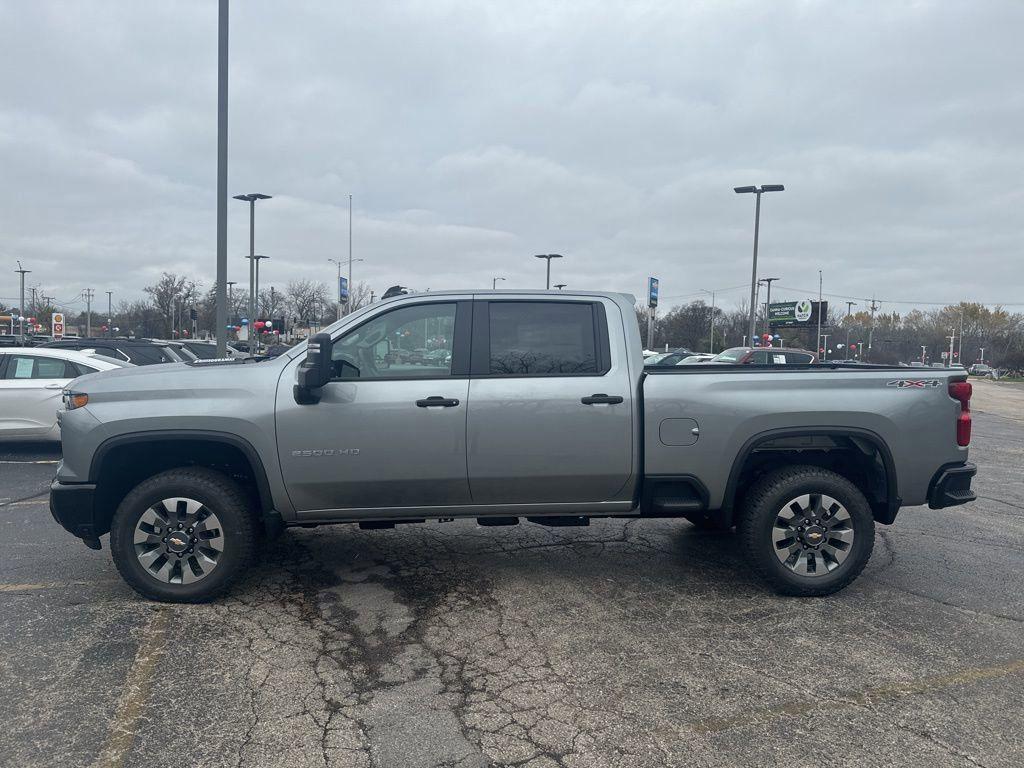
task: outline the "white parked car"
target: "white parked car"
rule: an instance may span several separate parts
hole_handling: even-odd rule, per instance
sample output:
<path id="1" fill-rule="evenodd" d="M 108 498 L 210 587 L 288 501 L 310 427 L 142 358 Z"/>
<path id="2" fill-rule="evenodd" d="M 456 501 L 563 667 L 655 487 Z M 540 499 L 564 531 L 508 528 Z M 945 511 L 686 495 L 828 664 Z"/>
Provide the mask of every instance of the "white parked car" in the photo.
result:
<path id="1" fill-rule="evenodd" d="M 706 363 L 712 360 L 717 355 L 706 353 L 696 353 L 688 356 L 678 361 L 675 365 L 689 365 Z"/>
<path id="2" fill-rule="evenodd" d="M 124 367 L 131 367 L 130 363 L 84 352 L 53 348 L 0 348 L 0 441 L 56 441 L 61 438 L 56 415 L 61 406 L 62 391 L 71 380 L 88 373 Z"/>

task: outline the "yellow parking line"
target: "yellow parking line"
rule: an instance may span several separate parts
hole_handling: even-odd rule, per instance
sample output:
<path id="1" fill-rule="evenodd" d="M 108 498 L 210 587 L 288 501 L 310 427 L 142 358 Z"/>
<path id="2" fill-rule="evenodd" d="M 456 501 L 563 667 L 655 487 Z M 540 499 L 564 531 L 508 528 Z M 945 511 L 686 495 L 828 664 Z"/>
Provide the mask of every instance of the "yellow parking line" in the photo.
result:
<path id="1" fill-rule="evenodd" d="M 122 768 L 132 745 L 137 727 L 152 686 L 154 674 L 164 651 L 170 612 L 160 607 L 139 635 L 139 647 L 125 682 L 124 689 L 111 725 L 111 730 L 105 746 L 93 764 L 91 768 Z"/>
<path id="2" fill-rule="evenodd" d="M 994 679 L 1024 673 L 1024 659 L 1018 659 L 1002 665 L 969 669 L 944 675 L 933 676 L 865 689 L 859 692 L 837 693 L 834 699 L 801 703 L 794 702 L 758 711 L 749 711 L 734 717 L 704 719 L 693 724 L 695 730 L 706 733 L 719 732 L 736 727 L 768 722 L 790 716 L 800 716 L 822 708 L 834 709 L 840 707 L 863 706 L 877 700 L 891 700 L 910 695 L 930 692 L 989 679 Z"/>
<path id="3" fill-rule="evenodd" d="M 23 583 L 4 584 L 0 582 L 0 593 L 19 592 L 52 589 L 73 586 L 84 586 L 93 584 L 96 582 L 82 581 L 67 581 L 63 582 Z"/>

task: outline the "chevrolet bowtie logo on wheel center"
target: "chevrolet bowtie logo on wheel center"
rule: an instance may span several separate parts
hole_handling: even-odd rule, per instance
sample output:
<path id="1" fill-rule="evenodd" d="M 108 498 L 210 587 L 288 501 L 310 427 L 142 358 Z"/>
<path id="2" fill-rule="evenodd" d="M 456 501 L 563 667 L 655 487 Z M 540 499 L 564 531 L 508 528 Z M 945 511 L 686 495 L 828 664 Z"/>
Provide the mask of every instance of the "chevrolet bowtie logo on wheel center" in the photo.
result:
<path id="1" fill-rule="evenodd" d="M 168 549 L 174 552 L 182 552 L 187 549 L 189 542 L 188 536 L 181 532 L 174 532 L 167 539 Z"/>

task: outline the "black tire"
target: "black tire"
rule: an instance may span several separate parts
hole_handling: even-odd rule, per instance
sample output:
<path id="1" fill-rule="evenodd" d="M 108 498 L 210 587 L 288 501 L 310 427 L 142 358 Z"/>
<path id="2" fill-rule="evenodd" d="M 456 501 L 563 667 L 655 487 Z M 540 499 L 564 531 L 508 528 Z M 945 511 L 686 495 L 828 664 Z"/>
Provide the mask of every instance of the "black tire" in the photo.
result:
<path id="1" fill-rule="evenodd" d="M 218 472 L 206 468 L 191 467 L 164 471 L 142 482 L 126 495 L 118 507 L 112 519 L 110 538 L 112 558 L 120 574 L 131 587 L 144 597 L 161 602 L 198 603 L 209 601 L 226 591 L 246 570 L 253 561 L 259 538 L 258 528 L 246 497 L 233 480 Z M 215 514 L 223 537 L 223 550 L 209 574 L 192 583 L 169 583 L 157 578 L 140 562 L 133 539 L 142 516 L 154 505 L 166 499 L 175 497 L 193 499 Z"/>
<path id="2" fill-rule="evenodd" d="M 779 469 L 764 476 L 755 482 L 747 492 L 744 506 L 737 524 L 741 547 L 750 566 L 780 594 L 795 596 L 822 596 L 841 590 L 857 578 L 869 560 L 874 545 L 874 519 L 868 503 L 862 492 L 847 479 L 835 473 L 815 466 L 799 465 Z M 805 494 L 824 494 L 833 498 L 845 507 L 854 536 L 845 558 L 835 569 L 816 575 L 802 575 L 788 568 L 777 556 L 772 534 L 781 510 L 790 501 Z"/>

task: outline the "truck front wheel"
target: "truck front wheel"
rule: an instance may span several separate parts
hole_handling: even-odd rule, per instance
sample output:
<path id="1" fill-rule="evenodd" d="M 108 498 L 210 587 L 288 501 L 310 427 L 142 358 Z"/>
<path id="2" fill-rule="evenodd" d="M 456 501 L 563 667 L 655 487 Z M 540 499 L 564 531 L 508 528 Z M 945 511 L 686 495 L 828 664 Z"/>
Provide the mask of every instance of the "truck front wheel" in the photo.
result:
<path id="1" fill-rule="evenodd" d="M 809 465 L 786 467 L 767 474 L 755 482 L 746 495 L 746 503 L 737 525 L 741 545 L 751 566 L 781 594 L 800 596 L 826 595 L 844 588 L 860 574 L 871 555 L 874 541 L 874 520 L 868 503 L 862 492 L 847 479 L 833 472 Z"/>
<path id="2" fill-rule="evenodd" d="M 110 541 L 113 560 L 122 577 L 141 595 L 156 601 L 191 603 L 205 602 L 225 591 L 246 569 L 253 558 L 258 539 L 257 528 L 244 494 L 232 480 L 223 474 L 205 468 L 189 467 L 162 472 L 142 482 L 125 496 L 112 518 Z"/>

